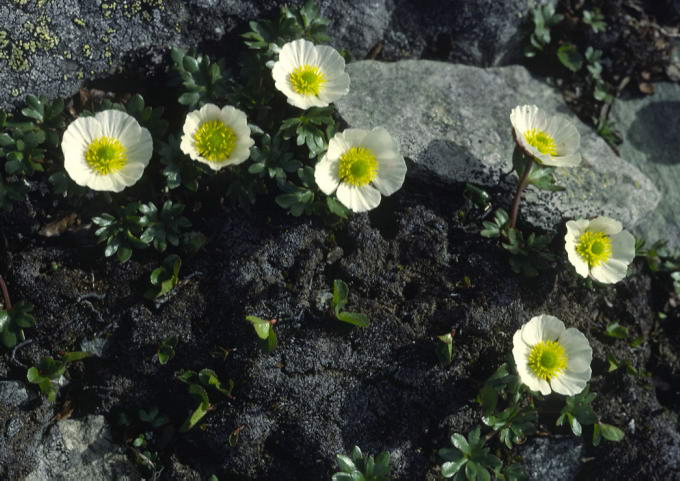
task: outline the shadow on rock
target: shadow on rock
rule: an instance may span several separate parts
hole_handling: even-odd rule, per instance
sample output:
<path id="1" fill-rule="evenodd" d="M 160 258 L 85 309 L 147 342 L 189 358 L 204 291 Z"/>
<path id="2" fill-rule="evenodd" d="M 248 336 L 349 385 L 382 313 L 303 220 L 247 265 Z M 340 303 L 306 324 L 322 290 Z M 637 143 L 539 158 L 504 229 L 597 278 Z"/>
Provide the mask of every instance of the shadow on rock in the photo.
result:
<path id="1" fill-rule="evenodd" d="M 676 134 L 680 129 L 680 102 L 661 101 L 649 104 L 641 109 L 628 131 L 626 137 L 637 149 L 647 155 L 647 160 L 656 163 L 671 165 L 680 163 L 680 157 L 678 153 L 680 149 L 680 137 Z"/>

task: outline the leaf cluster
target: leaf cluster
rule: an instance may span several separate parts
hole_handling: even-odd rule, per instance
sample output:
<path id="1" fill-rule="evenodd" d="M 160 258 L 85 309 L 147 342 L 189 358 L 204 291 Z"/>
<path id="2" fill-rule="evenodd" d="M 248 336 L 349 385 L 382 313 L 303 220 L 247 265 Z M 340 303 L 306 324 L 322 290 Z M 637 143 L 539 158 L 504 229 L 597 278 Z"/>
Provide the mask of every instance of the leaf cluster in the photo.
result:
<path id="1" fill-rule="evenodd" d="M 186 432 L 193 428 L 212 408 L 208 394 L 208 389 L 215 390 L 230 398 L 234 385 L 233 380 L 229 379 L 226 386 L 223 386 L 217 375 L 213 370 L 205 368 L 198 372 L 187 370 L 181 372 L 177 377 L 178 380 L 188 385 L 188 393 L 198 400 L 198 405 L 180 428 L 180 432 Z"/>
<path id="2" fill-rule="evenodd" d="M 527 57 L 533 57 L 551 43 L 551 28 L 558 24 L 563 20 L 564 16 L 560 14 L 556 13 L 554 4 L 550 2 L 546 4 L 538 6 L 531 11 L 531 15 L 533 27 L 529 39 L 529 44 L 525 47 L 524 54 Z"/>
<path id="3" fill-rule="evenodd" d="M 490 453 L 490 449 L 486 444 L 486 439 L 481 437 L 481 431 L 479 425 L 468 434 L 467 438 L 461 434 L 455 432 L 451 437 L 451 444 L 455 447 L 439 449 L 438 454 L 445 461 L 441 467 L 442 475 L 446 478 L 451 478 L 455 481 L 491 481 L 491 473 L 498 471 L 502 466 L 502 461 L 496 456 Z"/>
<path id="4" fill-rule="evenodd" d="M 209 56 L 194 53 L 178 48 L 172 48 L 171 53 L 174 70 L 179 76 L 183 92 L 178 98 L 178 102 L 188 108 L 199 107 L 206 103 L 216 103 L 226 96 L 229 88 L 229 82 L 225 74 L 224 60 L 212 61 Z"/>
<path id="5" fill-rule="evenodd" d="M 581 436 L 583 431 L 582 426 L 593 425 L 593 429 L 592 442 L 594 446 L 598 446 L 603 438 L 609 441 L 618 442 L 622 440 L 624 436 L 624 432 L 620 429 L 614 426 L 600 422 L 592 407 L 592 401 L 597 397 L 596 393 L 590 393 L 588 385 L 582 392 L 574 396 L 567 397 L 565 404 L 556 422 L 556 426 L 561 426 L 567 421 L 574 435 Z"/>
<path id="6" fill-rule="evenodd" d="M 335 279 L 333 286 L 333 296 L 331 301 L 334 314 L 337 319 L 343 322 L 360 327 L 367 327 L 370 323 L 368 316 L 358 313 L 343 311 L 348 302 L 349 292 L 349 287 L 344 281 Z"/>
<path id="7" fill-rule="evenodd" d="M 583 10 L 583 22 L 591 27 L 592 31 L 595 33 L 600 33 L 605 31 L 607 23 L 604 20 L 604 16 L 598 7 L 593 10 Z"/>
<path id="8" fill-rule="evenodd" d="M 182 262 L 181 258 L 175 254 L 171 254 L 164 259 L 161 265 L 152 271 L 150 275 L 150 281 L 151 285 L 145 293 L 145 297 L 150 300 L 161 296 L 171 291 L 179 283 L 179 273 Z"/>
<path id="9" fill-rule="evenodd" d="M 33 384 L 37 384 L 41 392 L 47 397 L 50 402 L 55 402 L 57 393 L 56 383 L 66 372 L 71 363 L 90 357 L 92 353 L 75 351 L 77 352 L 65 352 L 58 361 L 50 357 L 44 357 L 39 363 L 37 367 L 30 367 L 27 371 L 27 380 Z"/>
<path id="10" fill-rule="evenodd" d="M 178 342 L 178 338 L 175 336 L 171 336 L 164 339 L 160 344 L 157 349 L 156 355 L 160 364 L 165 365 L 171 360 L 175 357 L 176 352 L 175 352 Z"/>
<path id="11" fill-rule="evenodd" d="M 283 44 L 301 38 L 311 41 L 316 44 L 328 43 L 330 39 L 327 33 L 328 20 L 322 17 L 315 0 L 307 0 L 301 8 L 295 9 L 285 6 L 281 10 L 279 17 L 272 20 L 265 20 L 253 21 L 249 23 L 250 31 L 242 35 L 248 48 L 260 51 L 266 55 L 272 57 L 276 55 Z"/>
<path id="12" fill-rule="evenodd" d="M 354 446 L 350 455 L 336 455 L 336 461 L 340 470 L 332 476 L 332 481 L 390 481 L 390 455 L 388 451 L 383 451 L 375 457 L 371 455 L 365 455 L 358 446 Z"/>
<path id="13" fill-rule="evenodd" d="M 4 346 L 9 349 L 14 347 L 18 341 L 24 339 L 23 329 L 30 328 L 35 326 L 35 319 L 32 313 L 34 306 L 26 302 L 20 301 L 13 306 L 12 309 L 0 310 L 0 337 Z"/>

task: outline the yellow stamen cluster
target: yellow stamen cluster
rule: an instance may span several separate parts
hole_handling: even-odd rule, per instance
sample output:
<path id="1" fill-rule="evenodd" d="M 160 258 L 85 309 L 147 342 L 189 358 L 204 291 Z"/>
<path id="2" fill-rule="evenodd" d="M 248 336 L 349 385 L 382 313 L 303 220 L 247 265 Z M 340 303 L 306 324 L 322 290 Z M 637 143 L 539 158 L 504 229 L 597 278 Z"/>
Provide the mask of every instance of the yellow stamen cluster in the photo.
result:
<path id="1" fill-rule="evenodd" d="M 355 186 L 363 186 L 368 184 L 376 178 L 378 171 L 378 162 L 372 150 L 362 147 L 353 147 L 342 154 L 339 160 L 338 175 L 342 182 Z"/>
<path id="2" fill-rule="evenodd" d="M 236 147 L 237 137 L 233 129 L 218 120 L 214 120 L 202 123 L 193 135 L 194 145 L 200 156 L 212 162 L 222 162 L 228 159 Z"/>
<path id="3" fill-rule="evenodd" d="M 321 70 L 316 66 L 308 65 L 304 65 L 298 67 L 289 74 L 289 81 L 293 90 L 297 93 L 303 95 L 311 95 L 318 96 L 323 86 L 327 81 L 326 77 Z"/>
<path id="4" fill-rule="evenodd" d="M 541 341 L 532 347 L 528 359 L 528 365 L 533 374 L 538 378 L 547 381 L 562 373 L 567 368 L 568 362 L 568 357 L 563 346 L 556 341 Z"/>
<path id="5" fill-rule="evenodd" d="M 542 154 L 557 155 L 557 146 L 553 137 L 542 130 L 533 128 L 527 131 L 524 134 L 526 142 L 537 149 Z"/>
<path id="6" fill-rule="evenodd" d="M 89 144 L 85 153 L 85 160 L 87 164 L 94 173 L 98 175 L 107 175 L 120 170 L 127 164 L 127 150 L 123 144 L 117 139 L 105 135 L 94 140 Z"/>
<path id="7" fill-rule="evenodd" d="M 602 232 L 592 232 L 588 231 L 579 236 L 576 246 L 576 251 L 581 258 L 592 268 L 608 260 L 612 254 L 612 243 L 610 238 Z"/>

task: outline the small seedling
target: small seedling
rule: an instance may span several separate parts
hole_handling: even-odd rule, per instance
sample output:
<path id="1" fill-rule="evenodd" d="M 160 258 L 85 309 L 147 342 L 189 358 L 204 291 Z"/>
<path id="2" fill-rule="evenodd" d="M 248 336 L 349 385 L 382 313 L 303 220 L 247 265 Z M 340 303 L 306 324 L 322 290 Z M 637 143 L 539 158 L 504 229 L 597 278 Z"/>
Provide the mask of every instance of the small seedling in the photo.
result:
<path id="1" fill-rule="evenodd" d="M 591 11 L 589 10 L 583 10 L 583 22 L 588 25 L 590 25 L 594 33 L 604 32 L 606 28 L 606 23 L 604 20 L 604 16 L 598 8 Z"/>
<path id="2" fill-rule="evenodd" d="M 555 6 L 551 3 L 537 7 L 532 10 L 533 30 L 530 37 L 530 43 L 525 48 L 524 53 L 526 57 L 534 57 L 551 43 L 551 36 L 550 29 L 562 21 L 564 16 L 555 12 Z"/>
<path id="3" fill-rule="evenodd" d="M 276 319 L 266 320 L 260 318 L 256 316 L 246 316 L 246 320 L 252 324 L 257 335 L 261 342 L 261 346 L 265 351 L 270 352 L 274 350 L 277 346 L 277 336 L 275 332 L 274 327 L 277 321 Z"/>
<path id="4" fill-rule="evenodd" d="M 56 383 L 66 372 L 69 365 L 74 362 L 90 357 L 93 354 L 86 352 L 67 352 L 62 355 L 60 360 L 56 360 L 50 357 L 43 358 L 40 362 L 37 367 L 30 367 L 27 372 L 27 380 L 33 384 L 37 384 L 41 392 L 47 397 L 50 402 L 55 402 L 57 393 Z"/>
<path id="5" fill-rule="evenodd" d="M 156 353 L 158 360 L 161 365 L 167 364 L 175 355 L 175 351 L 178 341 L 177 337 L 173 336 L 167 338 L 162 341 L 158 348 Z"/>
<path id="6" fill-rule="evenodd" d="M 23 329 L 30 328 L 35 326 L 35 319 L 32 313 L 34 306 L 29 303 L 21 301 L 16 304 L 12 307 L 10 303 L 5 300 L 6 310 L 0 310 L 0 334 L 3 345 L 7 348 L 12 348 L 20 341 L 26 340 Z"/>
<path id="7" fill-rule="evenodd" d="M 163 295 L 171 291 L 179 283 L 179 273 L 182 261 L 180 257 L 175 254 L 171 254 L 164 259 L 161 266 L 153 270 L 150 276 L 150 282 L 152 286 L 146 291 L 145 296 L 148 299 L 154 299 Z"/>
<path id="8" fill-rule="evenodd" d="M 455 331 L 451 332 L 437 337 L 435 352 L 439 360 L 443 365 L 447 366 L 451 364 L 453 359 L 453 338 Z"/>
<path id="9" fill-rule="evenodd" d="M 332 477 L 332 481 L 390 481 L 390 455 L 387 451 L 383 451 L 374 458 L 372 455 L 364 455 L 359 447 L 355 446 L 351 452 L 351 456 L 343 455 L 337 455 L 336 459 L 340 472 L 335 473 Z"/>
<path id="10" fill-rule="evenodd" d="M 230 398 L 234 385 L 233 379 L 228 380 L 227 387 L 223 387 L 216 373 L 212 370 L 207 368 L 197 372 L 189 370 L 183 371 L 176 378 L 188 385 L 188 392 L 200 402 L 189 417 L 188 417 L 180 428 L 180 432 L 186 432 L 193 428 L 213 407 L 210 403 L 207 389 L 212 388 Z"/>
<path id="11" fill-rule="evenodd" d="M 343 311 L 348 301 L 349 291 L 348 285 L 343 280 L 335 280 L 333 288 L 332 306 L 335 315 L 338 320 L 360 327 L 367 327 L 370 323 L 370 322 L 367 316 L 363 314 Z"/>

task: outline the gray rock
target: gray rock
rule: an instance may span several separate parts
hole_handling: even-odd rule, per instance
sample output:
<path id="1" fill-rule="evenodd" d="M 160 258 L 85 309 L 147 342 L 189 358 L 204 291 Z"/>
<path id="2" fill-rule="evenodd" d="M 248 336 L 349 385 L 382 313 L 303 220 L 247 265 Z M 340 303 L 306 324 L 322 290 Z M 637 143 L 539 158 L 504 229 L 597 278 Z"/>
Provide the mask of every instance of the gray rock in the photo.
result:
<path id="1" fill-rule="evenodd" d="M 0 95 L 0 108 L 8 108 L 21 102 L 27 93 L 42 94 L 51 97 L 67 97 L 76 92 L 83 82 L 123 72 L 131 78 L 145 77 L 164 68 L 168 46 L 204 47 L 207 42 L 218 55 L 227 55 L 243 47 L 239 34 L 245 30 L 247 21 L 276 14 L 281 4 L 301 5 L 303 0 L 263 0 L 137 0 L 128 2 L 76 0 L 9 0 L 0 4 L 0 82 L 4 87 Z M 381 46 L 383 58 L 391 59 L 429 57 L 483 65 L 506 63 L 517 58 L 523 36 L 522 27 L 527 10 L 526 0 L 476 0 L 457 0 L 444 3 L 432 0 L 415 4 L 409 0 L 320 0 L 321 11 L 331 22 L 329 28 L 335 47 L 348 50 L 354 58 L 365 58 L 374 47 Z"/>
<path id="2" fill-rule="evenodd" d="M 680 85 L 667 83 L 655 84 L 655 94 L 648 97 L 618 101 L 611 112 L 626 141 L 620 146 L 620 156 L 635 165 L 653 181 L 662 193 L 663 198 L 655 210 L 649 213 L 636 229 L 639 234 L 650 241 L 661 240 L 668 240 L 671 248 L 680 249 L 680 218 L 678 214 L 680 203 L 680 139 L 677 134 L 680 130 Z"/>
<path id="3" fill-rule="evenodd" d="M 16 381 L 0 381 L 0 404 L 5 406 L 14 408 L 19 406 L 29 399 L 28 393 L 23 383 Z"/>
<path id="4" fill-rule="evenodd" d="M 106 425 L 103 416 L 88 416 L 81 419 L 69 419 L 60 421 L 50 428 L 43 440 L 36 458 L 38 462 L 37 468 L 26 477 L 24 481 L 112 481 L 132 481 L 141 479 L 135 468 L 124 454 L 123 449 L 112 442 L 109 429 Z"/>
<path id="5" fill-rule="evenodd" d="M 581 464 L 582 444 L 578 438 L 569 437 L 564 439 L 544 438 L 533 438 L 522 447 L 521 452 L 523 459 L 523 466 L 530 479 L 538 480 L 543 479 L 549 479 L 553 481 L 571 481 L 575 478 Z"/>
<path id="6" fill-rule="evenodd" d="M 523 67 L 516 66 L 486 69 L 428 61 L 403 61 L 389 64 L 373 61 L 363 61 L 348 65 L 352 83 L 350 94 L 337 103 L 340 115 L 353 127 L 368 128 L 383 125 L 399 140 L 403 153 L 417 165 L 410 175 L 435 175 L 453 182 L 472 182 L 488 186 L 498 185 L 503 173 L 510 170 L 514 144 L 509 116 L 514 105 L 535 104 L 549 112 L 569 114 L 568 108 L 557 91 L 529 74 Z M 659 192 L 650 180 L 634 166 L 617 157 L 601 138 L 574 116 L 570 115 L 581 133 L 584 162 L 579 168 L 557 170 L 557 179 L 567 190 L 559 193 L 542 192 L 530 187 L 525 195 L 522 208 L 526 219 L 542 228 L 551 228 L 564 218 L 604 215 L 619 219 L 627 226 L 634 225 L 655 208 L 660 198 Z"/>

